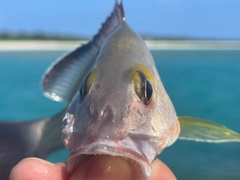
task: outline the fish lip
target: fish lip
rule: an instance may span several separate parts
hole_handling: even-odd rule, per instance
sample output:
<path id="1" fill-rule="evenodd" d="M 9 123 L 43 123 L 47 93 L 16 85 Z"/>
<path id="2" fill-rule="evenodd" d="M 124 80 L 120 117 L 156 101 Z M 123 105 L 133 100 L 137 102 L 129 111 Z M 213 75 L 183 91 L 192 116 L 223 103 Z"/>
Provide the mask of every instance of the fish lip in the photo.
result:
<path id="1" fill-rule="evenodd" d="M 152 160 L 156 157 L 156 153 L 152 156 L 150 158 L 144 155 L 147 153 L 142 152 L 139 147 L 135 144 L 133 140 L 129 138 L 125 138 L 127 139 L 117 141 L 104 139 L 102 140 L 97 140 L 89 144 L 84 145 L 80 145 L 75 149 L 77 150 L 72 151 L 69 156 L 67 166 L 67 171 L 70 172 L 77 167 L 77 165 L 83 161 L 83 160 L 87 157 L 82 155 L 104 155 L 119 156 L 124 158 L 130 165 L 134 162 L 135 162 L 140 166 L 144 176 L 146 178 L 150 176 L 152 171 L 151 166 Z"/>

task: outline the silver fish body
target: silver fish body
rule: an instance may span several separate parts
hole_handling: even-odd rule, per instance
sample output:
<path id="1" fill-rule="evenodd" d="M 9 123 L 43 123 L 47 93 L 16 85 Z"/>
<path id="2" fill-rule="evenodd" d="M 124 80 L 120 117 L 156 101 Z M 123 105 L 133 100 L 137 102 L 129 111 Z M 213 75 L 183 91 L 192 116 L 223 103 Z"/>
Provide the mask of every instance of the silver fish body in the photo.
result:
<path id="1" fill-rule="evenodd" d="M 71 154 L 68 161 L 68 170 L 70 171 L 89 154 L 106 154 L 125 157 L 131 163 L 137 163 L 141 168 L 145 177 L 149 177 L 151 173 L 151 163 L 162 150 L 173 143 L 178 137 L 180 130 L 180 126 L 173 106 L 164 88 L 157 71 L 152 56 L 141 37 L 134 32 L 125 21 L 122 21 L 106 39 L 103 44 L 97 57 L 94 65 L 81 84 L 79 92 L 77 92 L 68 109 L 64 119 L 63 136 L 63 142 Z M 146 86 L 151 86 L 148 95 L 150 95 L 148 104 L 135 93 L 140 89 L 140 94 L 144 94 Z"/>

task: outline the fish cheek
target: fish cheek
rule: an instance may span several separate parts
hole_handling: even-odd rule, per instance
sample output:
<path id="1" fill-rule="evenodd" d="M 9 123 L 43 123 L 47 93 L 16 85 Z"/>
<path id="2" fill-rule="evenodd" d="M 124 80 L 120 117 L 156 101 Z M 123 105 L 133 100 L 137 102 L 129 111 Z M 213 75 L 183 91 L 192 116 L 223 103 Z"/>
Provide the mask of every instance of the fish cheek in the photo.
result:
<path id="1" fill-rule="evenodd" d="M 129 134 L 138 135 L 152 135 L 151 129 L 152 129 L 151 119 L 154 114 L 154 109 L 151 107 L 153 102 L 147 106 L 143 104 L 141 100 L 135 95 L 133 95 L 132 102 L 130 106 L 129 107 L 129 113 L 127 117 L 125 119 L 124 117 L 124 122 L 125 126 L 128 131 Z"/>
<path id="2" fill-rule="evenodd" d="M 75 118 L 75 119 L 73 130 L 74 133 L 85 133 L 88 126 L 90 120 L 89 113 L 89 103 L 86 103 L 88 99 L 87 95 L 84 100 L 76 106 L 75 113 L 74 112 Z"/>

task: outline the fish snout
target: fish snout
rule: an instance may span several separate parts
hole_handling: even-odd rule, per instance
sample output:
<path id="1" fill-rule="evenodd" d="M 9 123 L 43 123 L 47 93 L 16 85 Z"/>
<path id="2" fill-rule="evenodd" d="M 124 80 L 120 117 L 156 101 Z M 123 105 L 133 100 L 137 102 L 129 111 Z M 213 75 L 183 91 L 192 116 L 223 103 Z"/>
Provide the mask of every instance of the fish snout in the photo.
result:
<path id="1" fill-rule="evenodd" d="M 110 139 L 108 138 L 115 139 L 122 139 L 125 137 L 126 131 L 124 127 L 123 121 L 121 115 L 121 113 L 119 113 L 117 107 L 116 109 L 113 105 L 107 104 L 104 106 L 101 107 L 103 108 L 98 108 L 94 110 L 94 111 L 91 115 L 91 121 L 88 128 L 87 133 L 92 137 L 103 138 Z"/>

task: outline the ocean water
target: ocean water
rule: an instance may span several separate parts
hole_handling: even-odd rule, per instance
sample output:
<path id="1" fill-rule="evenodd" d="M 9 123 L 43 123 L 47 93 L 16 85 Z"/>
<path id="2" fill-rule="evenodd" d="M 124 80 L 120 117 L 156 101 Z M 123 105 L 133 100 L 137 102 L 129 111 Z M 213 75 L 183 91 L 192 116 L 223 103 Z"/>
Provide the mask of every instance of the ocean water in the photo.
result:
<path id="1" fill-rule="evenodd" d="M 176 109 L 178 115 L 184 115 L 195 116 L 210 119 L 227 126 L 240 133 L 240 120 L 239 116 L 240 108 L 240 51 L 158 51 L 152 51 L 154 59 L 164 85 Z M 0 52 L 0 120 L 17 121 L 49 116 L 59 111 L 66 104 L 54 102 L 44 97 L 41 90 L 40 83 L 43 74 L 49 65 L 60 55 L 66 52 L 60 51 L 13 51 L 9 52 Z M 184 141 L 179 140 L 171 146 L 165 149 L 159 157 L 163 161 L 168 165 L 180 180 L 188 180 L 232 179 L 230 180 L 240 179 L 240 143 L 235 143 L 213 144 Z M 66 161 L 68 153 L 63 149 L 51 155 L 49 158 L 52 162 Z"/>

